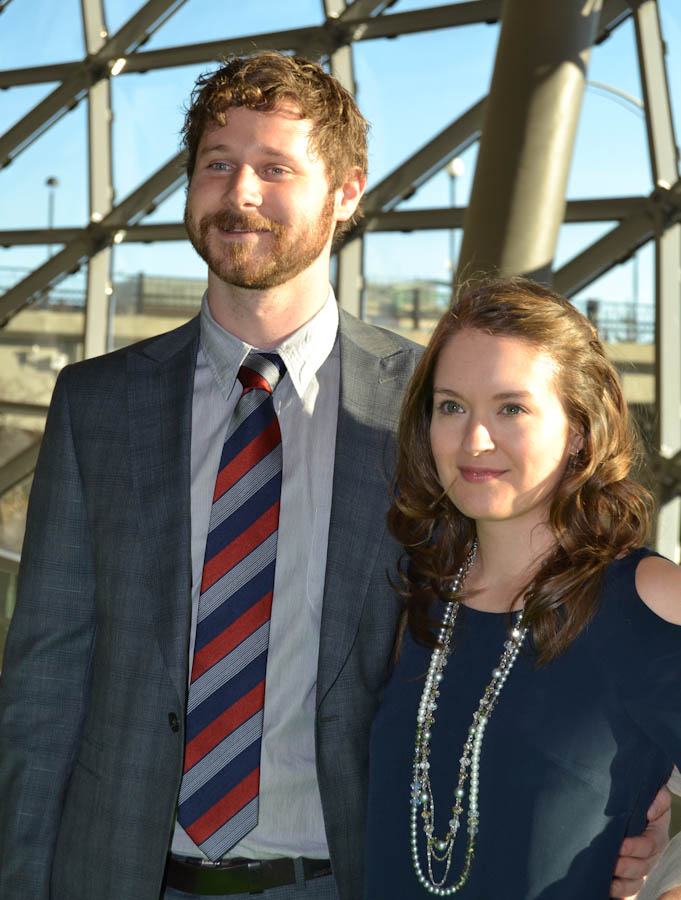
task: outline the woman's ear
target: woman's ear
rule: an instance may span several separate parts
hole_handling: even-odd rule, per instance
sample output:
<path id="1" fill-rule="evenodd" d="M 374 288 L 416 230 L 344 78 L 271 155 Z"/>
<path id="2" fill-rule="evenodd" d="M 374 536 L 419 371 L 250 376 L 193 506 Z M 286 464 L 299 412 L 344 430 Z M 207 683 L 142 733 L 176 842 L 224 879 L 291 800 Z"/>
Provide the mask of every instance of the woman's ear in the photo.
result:
<path id="1" fill-rule="evenodd" d="M 568 451 L 570 455 L 576 455 L 580 453 L 584 446 L 584 437 L 582 433 L 578 431 L 571 430 L 570 436 L 568 442 Z"/>

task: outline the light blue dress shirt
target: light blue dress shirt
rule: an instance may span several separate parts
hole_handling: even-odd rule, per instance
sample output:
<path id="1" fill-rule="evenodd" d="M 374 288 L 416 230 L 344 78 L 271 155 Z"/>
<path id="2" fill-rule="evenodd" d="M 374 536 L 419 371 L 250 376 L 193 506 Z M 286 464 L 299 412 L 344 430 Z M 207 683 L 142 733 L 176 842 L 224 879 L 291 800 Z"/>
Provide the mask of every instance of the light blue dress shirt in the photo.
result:
<path id="1" fill-rule="evenodd" d="M 338 311 L 332 290 L 320 311 L 276 349 L 288 371 L 274 391 L 274 403 L 282 434 L 283 470 L 280 516 L 265 695 L 258 825 L 227 855 L 259 859 L 302 856 L 326 859 L 328 852 L 315 765 L 314 721 L 318 654 L 331 501 L 340 376 L 340 362 L 337 339 Z M 215 479 L 227 427 L 242 390 L 236 378 L 240 366 L 252 348 L 218 325 L 212 315 L 205 295 L 201 311 L 201 336 L 194 385 L 191 450 L 192 620 L 189 661 L 191 669 L 202 569 Z M 171 847 L 175 854 L 201 856 L 200 851 L 177 823 Z"/>

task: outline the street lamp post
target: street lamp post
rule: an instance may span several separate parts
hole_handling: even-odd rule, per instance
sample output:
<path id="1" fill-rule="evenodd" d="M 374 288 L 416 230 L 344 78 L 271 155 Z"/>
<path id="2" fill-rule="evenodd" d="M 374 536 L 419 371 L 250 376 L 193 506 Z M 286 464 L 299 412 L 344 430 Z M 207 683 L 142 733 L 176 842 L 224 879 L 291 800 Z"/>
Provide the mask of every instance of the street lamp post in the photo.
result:
<path id="1" fill-rule="evenodd" d="M 55 194 L 56 188 L 60 185 L 57 176 L 50 176 L 44 181 L 48 191 L 47 227 L 50 232 L 54 226 Z M 48 243 L 48 257 L 51 257 L 52 253 L 52 244 Z"/>
<path id="2" fill-rule="evenodd" d="M 446 170 L 450 178 L 450 206 L 453 210 L 456 205 L 456 187 L 457 179 L 464 174 L 465 168 L 463 160 L 459 157 L 455 157 L 446 165 Z M 456 228 L 450 229 L 449 254 L 449 260 L 450 264 L 452 285 L 455 285 L 457 262 L 457 237 Z"/>

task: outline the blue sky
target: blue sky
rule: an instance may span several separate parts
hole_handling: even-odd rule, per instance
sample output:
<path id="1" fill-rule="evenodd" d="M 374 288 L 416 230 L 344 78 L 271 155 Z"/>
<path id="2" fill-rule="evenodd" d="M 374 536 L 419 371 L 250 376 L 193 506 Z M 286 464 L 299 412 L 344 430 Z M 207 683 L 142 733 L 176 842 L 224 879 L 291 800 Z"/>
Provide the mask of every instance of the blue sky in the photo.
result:
<path id="1" fill-rule="evenodd" d="M 491 77 L 498 26 L 477 25 L 356 44 L 354 50 L 359 105 L 371 123 L 370 183 L 378 180 L 486 93 Z M 0 228 L 43 227 L 47 221 L 47 177 L 56 176 L 55 225 L 81 226 L 87 219 L 86 104 L 81 103 L 0 173 Z M 121 75 L 113 80 L 114 183 L 118 200 L 122 198 L 177 151 L 183 105 L 201 67 L 182 67 L 136 75 Z M 647 194 L 652 188 L 643 121 L 634 105 L 620 102 L 614 95 L 589 87 L 585 97 L 568 190 L 569 198 Z M 145 49 L 318 24 L 322 17 L 320 0 L 252 0 L 247 4 L 216 4 L 214 0 L 188 0 L 151 39 Z M 83 56 L 79 0 L 12 0 L 0 17 L 0 66 L 11 68 L 74 60 Z M 366 275 L 377 281 L 448 277 L 449 236 L 447 232 L 372 235 L 366 241 Z M 114 271 L 202 277 L 206 267 L 185 242 L 148 245 L 123 244 L 115 250 Z M 589 78 L 641 98 L 632 23 L 628 21 L 592 53 Z M 667 63 L 678 138 L 681 131 L 681 4 L 676 0 L 659 0 L 664 34 L 668 47 Z M 5 130 L 55 86 L 41 84 L 0 92 L 0 129 Z M 588 289 L 587 294 L 610 300 L 631 300 L 633 288 L 632 264 L 620 266 Z M 559 265 L 609 226 L 572 226 L 562 228 L 557 255 Z M 449 194 L 449 177 L 440 173 L 404 205 L 422 207 L 447 205 Z M 45 247 L 0 249 L 0 266 L 34 266 L 46 257 Z M 140 0 L 107 0 L 106 5 L 108 29 L 113 32 L 140 7 Z M 645 303 L 652 295 L 652 253 L 647 248 L 639 253 L 640 297 Z M 147 221 L 176 221 L 182 216 L 183 190 L 177 191 Z M 458 203 L 466 202 L 475 165 L 475 148 L 464 154 L 465 173 L 457 183 Z M 425 5 L 402 0 L 390 12 L 399 12 Z M 216 10 L 229 9 L 229 16 L 216 16 Z"/>

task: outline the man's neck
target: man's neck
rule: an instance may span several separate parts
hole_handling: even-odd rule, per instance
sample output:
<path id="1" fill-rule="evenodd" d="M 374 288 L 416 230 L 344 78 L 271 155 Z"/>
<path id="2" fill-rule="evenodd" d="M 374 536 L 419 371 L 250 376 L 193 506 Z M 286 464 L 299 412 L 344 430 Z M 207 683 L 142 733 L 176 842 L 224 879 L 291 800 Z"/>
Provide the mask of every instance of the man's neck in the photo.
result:
<path id="1" fill-rule="evenodd" d="M 244 342 L 260 349 L 273 349 L 315 315 L 322 307 L 327 299 L 329 288 L 328 271 L 313 277 L 309 271 L 286 283 L 273 288 L 261 291 L 240 288 L 221 281 L 209 270 L 208 285 L 208 298 L 211 314 L 217 323 Z"/>

